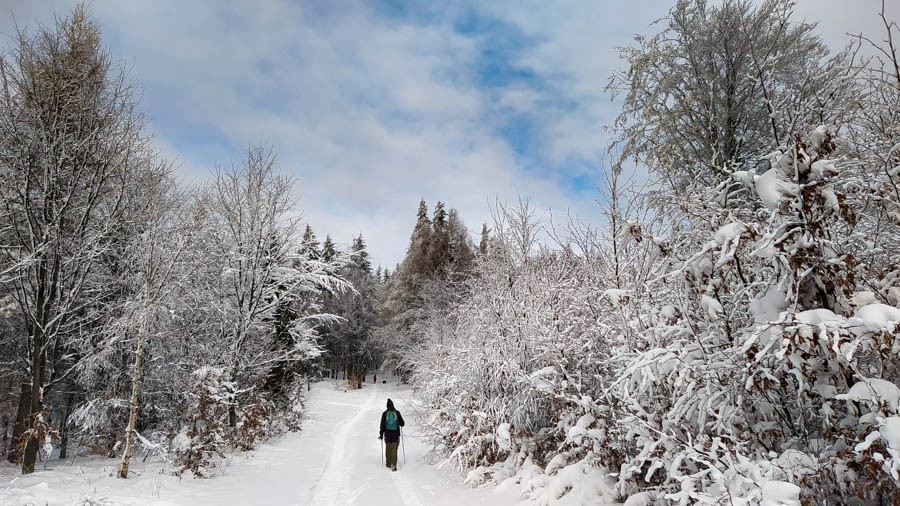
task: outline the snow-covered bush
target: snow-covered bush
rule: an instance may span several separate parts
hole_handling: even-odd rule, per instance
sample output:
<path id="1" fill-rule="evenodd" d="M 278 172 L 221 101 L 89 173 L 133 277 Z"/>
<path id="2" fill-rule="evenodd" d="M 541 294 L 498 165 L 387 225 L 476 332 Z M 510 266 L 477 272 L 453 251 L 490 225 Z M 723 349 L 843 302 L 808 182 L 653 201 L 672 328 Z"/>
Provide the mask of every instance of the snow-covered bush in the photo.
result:
<path id="1" fill-rule="evenodd" d="M 596 289 L 606 273 L 597 255 L 587 258 L 568 251 L 559 252 L 528 242 L 529 208 L 509 209 L 497 224 L 491 251 L 478 259 L 475 274 L 466 282 L 451 313 L 433 313 L 423 324 L 424 343 L 414 354 L 414 383 L 429 415 L 425 424 L 426 437 L 444 462 L 468 472 L 467 482 L 474 484 L 512 479 L 529 488 L 534 497 L 550 497 L 533 470 L 556 477 L 566 467 L 599 469 L 601 462 L 621 460 L 624 452 L 618 443 L 615 408 L 599 399 L 614 369 L 610 366 L 625 341 L 609 342 L 605 330 L 632 310 L 620 296 L 614 306 L 607 293 Z M 560 492 L 568 487 L 559 482 Z"/>
<path id="2" fill-rule="evenodd" d="M 205 477 L 222 462 L 229 447 L 228 442 L 229 431 L 228 426 L 229 408 L 233 406 L 236 390 L 235 385 L 227 379 L 227 373 L 221 368 L 203 367 L 193 372 L 193 381 L 186 393 L 187 399 L 185 415 L 186 424 L 173 440 L 173 448 L 175 452 L 175 463 L 180 473 L 190 471 L 197 477 Z"/>
<path id="3" fill-rule="evenodd" d="M 615 386 L 618 396 L 627 400 L 626 441 L 634 450 L 620 472 L 620 488 L 624 494 L 651 488 L 663 499 L 681 504 L 730 498 L 761 499 L 766 481 L 784 481 L 800 485 L 803 498 L 856 496 L 868 500 L 896 495 L 898 482 L 890 448 L 900 362 L 897 357 L 899 308 L 881 303 L 887 293 L 870 293 L 858 282 L 864 273 L 850 248 L 856 217 L 848 192 L 862 186 L 847 164 L 828 159 L 837 149 L 830 133 L 821 127 L 805 142 L 798 140 L 791 148 L 770 157 L 771 169 L 750 179 L 761 203 L 757 222 L 724 224 L 672 274 L 683 279 L 684 296 L 671 302 L 680 305 L 682 317 L 670 322 L 659 322 L 645 332 L 645 340 L 657 346 L 635 355 Z"/>
<path id="4" fill-rule="evenodd" d="M 110 396 L 102 398 L 91 399 L 78 406 L 71 415 L 69 421 L 75 433 L 81 435 L 86 449 L 92 453 L 110 457 L 114 457 L 124 440 L 128 409 L 129 405 L 127 399 Z"/>

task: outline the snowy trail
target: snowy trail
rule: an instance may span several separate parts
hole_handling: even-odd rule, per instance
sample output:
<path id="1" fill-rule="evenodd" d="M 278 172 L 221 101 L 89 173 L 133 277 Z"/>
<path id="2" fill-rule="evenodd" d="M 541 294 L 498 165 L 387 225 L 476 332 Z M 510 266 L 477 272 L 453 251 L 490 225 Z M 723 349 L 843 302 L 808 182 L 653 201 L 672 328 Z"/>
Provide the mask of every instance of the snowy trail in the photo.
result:
<path id="1" fill-rule="evenodd" d="M 334 434 L 324 471 L 319 479 L 312 488 L 310 504 L 325 505 L 333 505 L 352 504 L 354 499 L 358 498 L 362 489 L 354 489 L 352 483 L 353 474 L 348 472 L 348 461 L 351 457 L 347 453 L 350 436 L 358 437 L 362 431 L 360 422 L 375 409 L 376 391 L 372 388 L 365 402 L 355 414 L 343 420 Z"/>
<path id="2" fill-rule="evenodd" d="M 459 486 L 462 495 L 448 494 L 447 483 L 433 484 L 434 478 L 442 478 L 439 473 L 429 477 L 426 472 L 433 467 L 418 463 L 426 451 L 415 438 L 416 421 L 407 399 L 408 389 L 398 389 L 394 384 L 367 384 L 363 390 L 351 390 L 344 394 L 352 403 L 322 400 L 318 403 L 311 403 L 311 409 L 331 411 L 332 420 L 339 409 L 342 414 L 340 425 L 333 433 L 330 450 L 322 474 L 312 488 L 308 504 L 329 506 L 386 504 L 409 506 L 416 506 L 472 504 L 481 502 L 478 492 Z M 391 472 L 384 465 L 382 454 L 384 449 L 377 437 L 380 417 L 388 397 L 393 399 L 405 417 L 404 438 L 399 457 L 399 472 Z M 406 453 L 405 463 L 403 455 L 404 449 Z M 342 416 L 345 411 L 350 416 Z"/>
<path id="3" fill-rule="evenodd" d="M 462 476 L 422 462 L 428 450 L 418 436 L 417 421 L 409 399 L 410 390 L 395 383 L 366 384 L 362 390 L 345 390 L 338 384 L 328 381 L 313 385 L 306 406 L 308 416 L 302 431 L 262 445 L 254 451 L 234 456 L 223 474 L 210 479 L 179 478 L 170 474 L 160 463 L 136 463 L 134 477 L 124 481 L 114 477 L 118 459 L 90 458 L 51 462 L 45 470 L 23 477 L 10 465 L 0 464 L 0 505 L 58 505 L 83 504 L 85 497 L 103 505 L 244 505 L 401 506 L 516 505 L 520 500 L 517 494 L 489 489 L 472 489 L 462 483 Z M 391 397 L 406 420 L 397 473 L 389 471 L 382 462 L 383 448 L 377 438 L 379 420 L 387 399 Z"/>

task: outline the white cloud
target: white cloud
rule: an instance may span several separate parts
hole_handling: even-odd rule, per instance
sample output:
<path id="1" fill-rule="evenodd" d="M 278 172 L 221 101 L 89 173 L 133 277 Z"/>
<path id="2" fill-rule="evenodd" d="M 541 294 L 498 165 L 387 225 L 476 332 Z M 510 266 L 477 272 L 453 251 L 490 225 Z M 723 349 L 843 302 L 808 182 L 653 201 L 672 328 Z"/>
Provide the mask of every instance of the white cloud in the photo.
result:
<path id="1" fill-rule="evenodd" d="M 496 198 L 515 199 L 517 189 L 540 209 L 552 208 L 557 216 L 570 209 L 589 219 L 600 214 L 591 192 L 571 192 L 563 183 L 572 173 L 600 182 L 600 160 L 607 141 L 602 127 L 612 121 L 617 109 L 603 90 L 611 70 L 621 67 L 613 47 L 630 44 L 633 33 L 647 33 L 649 22 L 664 15 L 671 3 L 663 0 L 531 2 L 483 2 L 442 6 L 423 18 L 386 16 L 365 2 L 224 1 L 210 2 L 94 0 L 90 6 L 115 57 L 129 61 L 132 76 L 144 89 L 142 106 L 148 109 L 162 153 L 180 159 L 180 173 L 186 181 L 196 181 L 215 164 L 228 165 L 247 142 L 269 142 L 277 149 L 279 168 L 295 175 L 303 214 L 322 241 L 329 232 L 337 242 L 344 243 L 363 232 L 374 262 L 392 266 L 405 254 L 419 199 L 424 197 L 432 208 L 438 199 L 457 209 L 474 234 L 490 216 L 488 205 Z M 529 44 L 519 48 L 512 66 L 534 74 L 534 81 L 516 81 L 501 89 L 480 86 L 475 65 L 486 39 L 454 31 L 454 17 L 470 9 L 498 19 L 524 34 Z M 68 13 L 74 1 L 34 2 L 15 0 L 0 7 L 0 32 L 13 32 L 7 12 L 15 11 L 19 25 L 51 21 L 53 11 Z M 826 9 L 811 0 L 801 0 L 798 10 L 808 17 L 827 16 L 820 27 L 828 31 L 860 17 L 865 9 L 830 0 Z M 534 129 L 534 153 L 517 153 L 497 131 L 515 117 L 528 118 Z"/>

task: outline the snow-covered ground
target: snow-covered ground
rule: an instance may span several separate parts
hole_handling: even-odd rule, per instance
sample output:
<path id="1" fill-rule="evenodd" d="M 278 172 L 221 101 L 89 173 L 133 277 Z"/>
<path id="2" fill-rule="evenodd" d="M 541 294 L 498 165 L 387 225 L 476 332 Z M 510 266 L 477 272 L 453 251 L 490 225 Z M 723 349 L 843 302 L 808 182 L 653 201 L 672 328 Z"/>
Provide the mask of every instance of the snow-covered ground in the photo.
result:
<path id="1" fill-rule="evenodd" d="M 17 468 L 7 464 L 0 466 L 0 504 L 7 505 L 254 505 L 321 505 L 412 506 L 488 504 L 495 506 L 512 505 L 521 502 L 518 493 L 484 488 L 472 489 L 462 483 L 462 477 L 454 472 L 427 464 L 422 460 L 428 449 L 417 437 L 417 422 L 408 400 L 411 390 L 393 383 L 372 385 L 371 381 L 361 390 L 344 390 L 331 381 L 314 384 L 307 401 L 308 418 L 302 431 L 262 445 L 254 451 L 233 456 L 224 472 L 210 479 L 177 478 L 163 463 L 132 463 L 135 476 L 126 480 L 115 478 L 117 459 L 81 458 L 51 460 L 32 475 L 20 476 Z M 391 472 L 383 466 L 378 432 L 380 415 L 389 396 L 405 417 L 404 450 L 399 453 L 399 472 Z"/>

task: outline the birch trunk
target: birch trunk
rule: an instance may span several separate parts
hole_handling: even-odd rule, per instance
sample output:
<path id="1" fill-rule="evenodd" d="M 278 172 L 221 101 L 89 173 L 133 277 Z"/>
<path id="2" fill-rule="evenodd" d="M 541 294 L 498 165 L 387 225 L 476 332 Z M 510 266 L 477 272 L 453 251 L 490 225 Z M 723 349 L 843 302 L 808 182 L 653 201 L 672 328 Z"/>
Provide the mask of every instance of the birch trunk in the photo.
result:
<path id="1" fill-rule="evenodd" d="M 141 381 L 141 372 L 143 353 L 143 345 L 146 333 L 146 316 L 147 306 L 146 304 L 142 315 L 139 330 L 134 371 L 133 375 L 132 392 L 130 404 L 130 416 L 127 429 L 126 442 L 122 463 L 119 474 L 120 478 L 127 479 L 131 457 L 132 456 L 135 436 L 134 435 L 138 410 L 138 404 Z"/>

